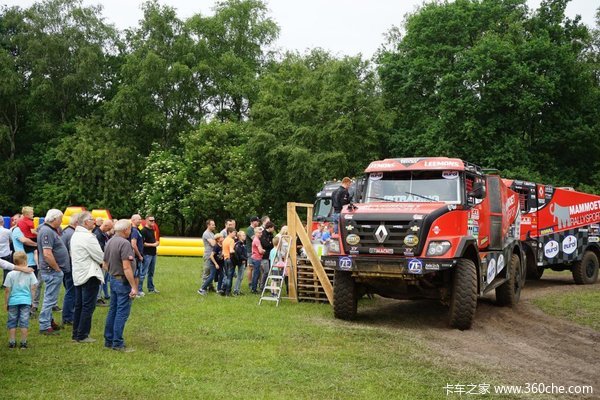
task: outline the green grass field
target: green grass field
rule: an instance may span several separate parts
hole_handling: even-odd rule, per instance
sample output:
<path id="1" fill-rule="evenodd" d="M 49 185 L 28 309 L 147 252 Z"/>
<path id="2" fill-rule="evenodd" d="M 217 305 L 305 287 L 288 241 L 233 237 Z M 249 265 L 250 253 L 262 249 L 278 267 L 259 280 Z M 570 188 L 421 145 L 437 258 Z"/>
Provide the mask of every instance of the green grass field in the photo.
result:
<path id="1" fill-rule="evenodd" d="M 564 293 L 559 295 L 554 295 L 542 297 L 534 300 L 534 304 L 541 308 L 544 312 L 554 316 L 567 319 L 579 324 L 588 326 L 596 330 L 600 330 L 600 293 L 597 289 L 591 288 L 590 290 Z"/>
<path id="2" fill-rule="evenodd" d="M 155 280 L 160 293 L 135 300 L 125 332 L 126 343 L 136 352 L 125 354 L 103 348 L 102 335 L 107 308 L 96 308 L 91 336 L 99 340 L 92 344 L 72 343 L 69 332 L 63 332 L 57 338 L 39 335 L 37 320 L 32 320 L 28 350 L 8 350 L 6 336 L 0 348 L 0 398 L 5 399 L 154 399 L 175 398 L 198 399 L 269 399 L 273 398 L 304 399 L 425 399 L 448 398 L 442 388 L 448 383 L 493 382 L 494 378 L 468 366 L 457 369 L 448 365 L 409 334 L 411 330 L 334 321 L 330 305 L 307 303 L 294 304 L 285 300 L 277 309 L 272 302 L 257 306 L 258 296 L 252 295 L 224 299 L 213 294 L 202 298 L 197 293 L 201 259 L 160 257 Z M 2 324 L 6 319 L 6 312 L 2 311 Z"/>

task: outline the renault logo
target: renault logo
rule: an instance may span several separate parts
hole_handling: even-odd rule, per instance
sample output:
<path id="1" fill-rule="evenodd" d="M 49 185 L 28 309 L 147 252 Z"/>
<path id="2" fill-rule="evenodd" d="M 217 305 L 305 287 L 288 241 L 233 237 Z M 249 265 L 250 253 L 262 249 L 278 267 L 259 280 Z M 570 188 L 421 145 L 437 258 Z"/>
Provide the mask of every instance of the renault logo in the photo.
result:
<path id="1" fill-rule="evenodd" d="M 377 239 L 379 243 L 383 243 L 387 238 L 388 236 L 388 232 L 384 225 L 382 223 L 377 229 L 374 234 L 375 238 Z"/>

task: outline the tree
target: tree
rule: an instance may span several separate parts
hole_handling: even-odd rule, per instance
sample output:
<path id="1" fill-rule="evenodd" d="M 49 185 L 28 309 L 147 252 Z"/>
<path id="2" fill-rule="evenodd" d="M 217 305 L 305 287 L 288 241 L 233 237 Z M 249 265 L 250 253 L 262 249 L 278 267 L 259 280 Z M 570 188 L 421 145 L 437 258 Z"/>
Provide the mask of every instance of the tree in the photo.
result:
<path id="1" fill-rule="evenodd" d="M 315 50 L 305 56 L 288 53 L 281 62 L 273 63 L 261 79 L 259 97 L 252 110 L 251 116 L 253 127 L 257 130 L 250 142 L 250 147 L 264 180 L 265 203 L 272 206 L 275 217 L 285 215 L 285 205 L 287 201 L 299 201 L 312 202 L 315 194 L 325 180 L 339 179 L 346 175 L 354 176 L 362 172 L 369 162 L 386 155 L 388 118 L 378 91 L 378 82 L 375 74 L 367 62 L 355 57 L 334 58 L 322 50 Z"/>
<path id="2" fill-rule="evenodd" d="M 205 63 L 203 58 L 199 58 L 201 69 L 208 73 L 210 84 L 209 90 L 211 107 L 221 121 L 229 120 L 240 121 L 248 116 L 248 112 L 258 93 L 258 78 L 267 59 L 266 48 L 277 38 L 279 29 L 275 22 L 267 16 L 267 6 L 260 0 L 229 0 L 216 3 L 214 16 L 208 17 L 194 16 L 186 23 L 197 38 L 205 38 L 198 42 L 198 54 L 208 57 L 209 63 Z"/>
<path id="3" fill-rule="evenodd" d="M 42 182 L 34 187 L 32 198 L 35 204 L 42 209 L 55 208 L 63 209 L 71 205 L 83 205 L 90 209 L 97 208 L 108 208 L 114 216 L 130 216 L 139 202 L 136 198 L 138 166 L 139 162 L 130 148 L 125 147 L 120 140 L 116 130 L 104 126 L 96 119 L 79 121 L 63 128 L 63 136 L 59 139 L 55 139 L 55 145 L 47 146 L 41 156 L 40 168 L 32 178 L 37 182 Z"/>
<path id="4" fill-rule="evenodd" d="M 194 131 L 181 135 L 177 151 L 155 148 L 148 158 L 144 172 L 141 194 L 144 211 L 152 212 L 163 221 L 173 224 L 179 234 L 200 233 L 206 219 L 223 220 L 230 217 L 246 221 L 249 215 L 255 215 L 262 200 L 262 192 L 256 184 L 259 180 L 259 175 L 254 163 L 247 151 L 248 134 L 246 123 L 219 122 L 215 121 L 201 126 Z"/>
<path id="5" fill-rule="evenodd" d="M 394 115 L 394 133 L 392 137 L 392 151 L 400 155 L 440 155 L 461 157 L 476 163 L 501 169 L 510 175 L 518 172 L 525 179 L 540 176 L 552 183 L 591 183 L 590 176 L 586 169 L 600 161 L 596 147 L 598 133 L 593 127 L 597 118 L 597 107 L 591 99 L 597 85 L 580 55 L 591 39 L 585 26 L 564 16 L 565 0 L 544 1 L 537 12 L 531 14 L 523 0 L 460 0 L 452 3 L 433 3 L 425 5 L 405 21 L 406 34 L 400 39 L 395 50 L 382 52 L 378 61 L 386 102 Z M 592 140 L 593 144 L 585 149 L 579 145 L 584 137 Z M 585 163 L 577 162 L 584 157 Z"/>

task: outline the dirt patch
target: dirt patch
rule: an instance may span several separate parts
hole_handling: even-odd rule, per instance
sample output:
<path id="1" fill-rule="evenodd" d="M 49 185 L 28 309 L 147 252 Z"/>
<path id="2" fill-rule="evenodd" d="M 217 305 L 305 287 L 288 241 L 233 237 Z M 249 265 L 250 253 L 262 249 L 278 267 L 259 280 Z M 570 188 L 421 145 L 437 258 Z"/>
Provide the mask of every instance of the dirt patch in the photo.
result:
<path id="1" fill-rule="evenodd" d="M 494 303 L 493 296 L 479 300 L 474 325 L 468 332 L 449 329 L 446 324 L 447 309 L 436 302 L 416 301 L 397 301 L 378 298 L 372 305 L 359 308 L 359 323 L 407 329 L 440 356 L 442 360 L 456 367 L 466 364 L 491 372 L 501 384 L 514 385 L 529 383 L 539 383 L 559 385 L 592 385 L 596 394 L 587 398 L 600 398 L 600 332 L 566 321 L 545 314 L 531 303 L 532 299 L 542 296 L 582 290 L 596 290 L 600 288 L 600 284 L 589 286 L 576 286 L 570 276 L 551 276 L 536 282 L 528 281 L 518 306 L 514 309 L 498 307 Z"/>

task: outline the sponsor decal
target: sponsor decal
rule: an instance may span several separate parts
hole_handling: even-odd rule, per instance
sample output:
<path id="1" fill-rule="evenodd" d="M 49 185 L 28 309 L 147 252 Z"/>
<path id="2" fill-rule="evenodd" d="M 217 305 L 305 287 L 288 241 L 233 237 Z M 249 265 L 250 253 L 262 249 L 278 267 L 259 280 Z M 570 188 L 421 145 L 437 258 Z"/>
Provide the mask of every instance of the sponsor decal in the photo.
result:
<path id="1" fill-rule="evenodd" d="M 551 259 L 557 256 L 559 252 L 559 246 L 558 242 L 554 240 L 549 240 L 544 247 L 544 254 L 546 258 Z"/>
<path id="2" fill-rule="evenodd" d="M 49 238 L 48 234 L 45 234 L 42 238 L 42 244 L 45 245 L 49 245 Z"/>
<path id="3" fill-rule="evenodd" d="M 422 220 L 424 216 L 419 214 L 414 214 L 413 217 L 414 220 Z"/>
<path id="4" fill-rule="evenodd" d="M 483 237 L 480 241 L 480 245 L 482 245 L 482 246 L 486 243 L 488 242 L 488 237 Z"/>
<path id="5" fill-rule="evenodd" d="M 522 217 L 521 220 L 521 224 L 524 225 L 531 225 L 532 222 L 531 217 Z"/>
<path id="6" fill-rule="evenodd" d="M 414 253 L 412 249 L 405 249 L 403 254 L 406 256 L 412 256 L 410 257 L 414 256 Z"/>
<path id="7" fill-rule="evenodd" d="M 498 258 L 496 270 L 496 273 L 498 273 L 503 269 L 505 265 L 504 258 L 503 254 L 500 254 Z"/>
<path id="8" fill-rule="evenodd" d="M 435 235 L 437 235 L 441 232 L 441 228 L 440 230 L 439 226 L 436 225 L 432 230 Z"/>
<path id="9" fill-rule="evenodd" d="M 442 177 L 445 179 L 450 179 L 448 180 L 457 179 L 459 176 L 459 172 L 457 171 L 443 171 L 442 173 Z"/>
<path id="10" fill-rule="evenodd" d="M 353 219 L 353 215 L 351 214 L 347 214 L 343 216 L 345 217 L 343 218 L 348 219 Z"/>
<path id="11" fill-rule="evenodd" d="M 440 201 L 440 197 L 436 195 L 430 195 L 426 196 L 427 198 L 422 197 L 418 196 L 408 195 L 387 195 L 383 197 L 385 201 L 404 202 L 410 202 L 414 203 L 419 202 L 423 202 Z"/>
<path id="12" fill-rule="evenodd" d="M 582 232 L 588 232 L 588 229 L 584 228 L 581 228 L 577 231 Z"/>
<path id="13" fill-rule="evenodd" d="M 456 161 L 426 161 L 424 164 L 425 167 L 461 167 L 460 163 Z"/>
<path id="14" fill-rule="evenodd" d="M 383 243 L 387 238 L 388 236 L 388 232 L 385 226 L 386 225 L 381 224 L 377 229 L 374 234 L 375 237 L 379 243 Z"/>
<path id="15" fill-rule="evenodd" d="M 325 259 L 324 262 L 324 266 L 329 267 L 335 267 L 337 266 L 336 261 L 335 259 Z"/>
<path id="16" fill-rule="evenodd" d="M 440 270 L 440 264 L 434 263 L 426 263 L 425 265 L 425 269 L 428 270 Z"/>
<path id="17" fill-rule="evenodd" d="M 548 227 L 550 228 L 545 228 L 540 230 L 540 235 L 546 235 L 550 234 L 554 232 L 554 228 L 552 227 Z"/>
<path id="18" fill-rule="evenodd" d="M 475 209 L 475 208 L 470 211 L 469 219 L 470 218 L 474 220 L 479 220 L 480 218 L 480 216 L 479 209 Z"/>
<path id="19" fill-rule="evenodd" d="M 351 234 L 346 237 L 346 241 L 349 245 L 353 246 L 358 244 L 359 242 L 360 244 L 360 238 L 358 235 L 354 234 Z"/>
<path id="20" fill-rule="evenodd" d="M 370 225 L 362 225 L 363 228 L 368 229 L 372 228 L 372 226 Z"/>
<path id="21" fill-rule="evenodd" d="M 544 196 L 545 191 L 545 187 L 543 185 L 539 185 L 541 186 L 538 186 L 538 197 L 543 198 Z"/>
<path id="22" fill-rule="evenodd" d="M 477 221 L 474 221 L 470 219 L 468 221 L 468 234 L 472 236 L 476 239 L 478 238 L 479 230 L 479 226 Z"/>
<path id="23" fill-rule="evenodd" d="M 558 223 L 558 229 L 562 229 L 567 227 L 571 225 L 571 219 L 570 208 L 566 206 L 561 206 L 555 203 L 549 205 L 549 210 L 550 214 L 554 217 L 554 224 Z"/>
<path id="24" fill-rule="evenodd" d="M 369 248 L 369 253 L 372 254 L 385 254 L 387 255 L 394 254 L 394 249 L 390 248 Z"/>
<path id="25" fill-rule="evenodd" d="M 417 274 L 421 274 L 422 272 L 423 265 L 421 261 L 417 259 L 412 259 L 408 260 L 408 270 L 410 273 Z"/>
<path id="26" fill-rule="evenodd" d="M 378 162 L 374 162 L 370 164 L 368 168 L 371 169 L 379 169 L 377 168 L 383 169 L 394 168 L 396 165 L 394 163 Z"/>
<path id="27" fill-rule="evenodd" d="M 339 262 L 339 268 L 342 270 L 351 270 L 352 268 L 352 259 L 348 257 L 340 257 Z"/>
<path id="28" fill-rule="evenodd" d="M 411 227 L 410 226 L 410 230 L 414 232 L 418 232 L 420 229 L 420 227 L 415 225 Z"/>
<path id="29" fill-rule="evenodd" d="M 349 253 L 352 254 L 358 254 L 359 252 L 358 248 L 359 247 L 354 246 L 350 247 Z"/>
<path id="30" fill-rule="evenodd" d="M 454 204 L 451 204 L 447 205 L 448 210 L 451 211 L 455 210 L 456 209 L 456 205 Z"/>
<path id="31" fill-rule="evenodd" d="M 420 161 L 422 159 L 420 158 L 402 158 L 401 160 L 400 158 L 400 163 L 403 164 L 414 164 Z"/>
<path id="32" fill-rule="evenodd" d="M 354 226 L 352 225 L 347 225 L 346 228 L 347 231 L 352 231 L 354 228 Z"/>
<path id="33" fill-rule="evenodd" d="M 486 279 L 486 280 L 489 285 L 494 278 L 496 274 L 496 260 L 493 258 L 491 258 L 488 264 Z"/>
<path id="34" fill-rule="evenodd" d="M 588 242 L 592 243 L 596 243 L 600 242 L 600 237 L 596 236 L 592 236 L 588 237 Z"/>
<path id="35" fill-rule="evenodd" d="M 562 242 L 562 249 L 563 253 L 567 254 L 571 254 L 575 252 L 577 248 L 577 240 L 575 236 L 571 235 L 568 235 Z"/>
<path id="36" fill-rule="evenodd" d="M 369 175 L 369 179 L 373 181 L 381 180 L 383 177 L 383 173 L 381 172 L 374 172 L 376 173 L 372 173 Z"/>
<path id="37" fill-rule="evenodd" d="M 417 236 L 413 235 L 407 235 L 404 240 L 404 244 L 407 246 L 412 247 L 417 246 L 417 245 L 419 242 L 419 240 Z"/>
<path id="38" fill-rule="evenodd" d="M 513 211 L 509 208 L 513 207 L 516 201 L 517 196 L 515 195 L 511 195 L 513 196 L 508 197 L 506 202 L 503 207 L 504 214 L 507 215 L 507 220 L 512 220 L 513 215 Z M 516 208 L 515 207 L 514 212 L 516 212 Z"/>

